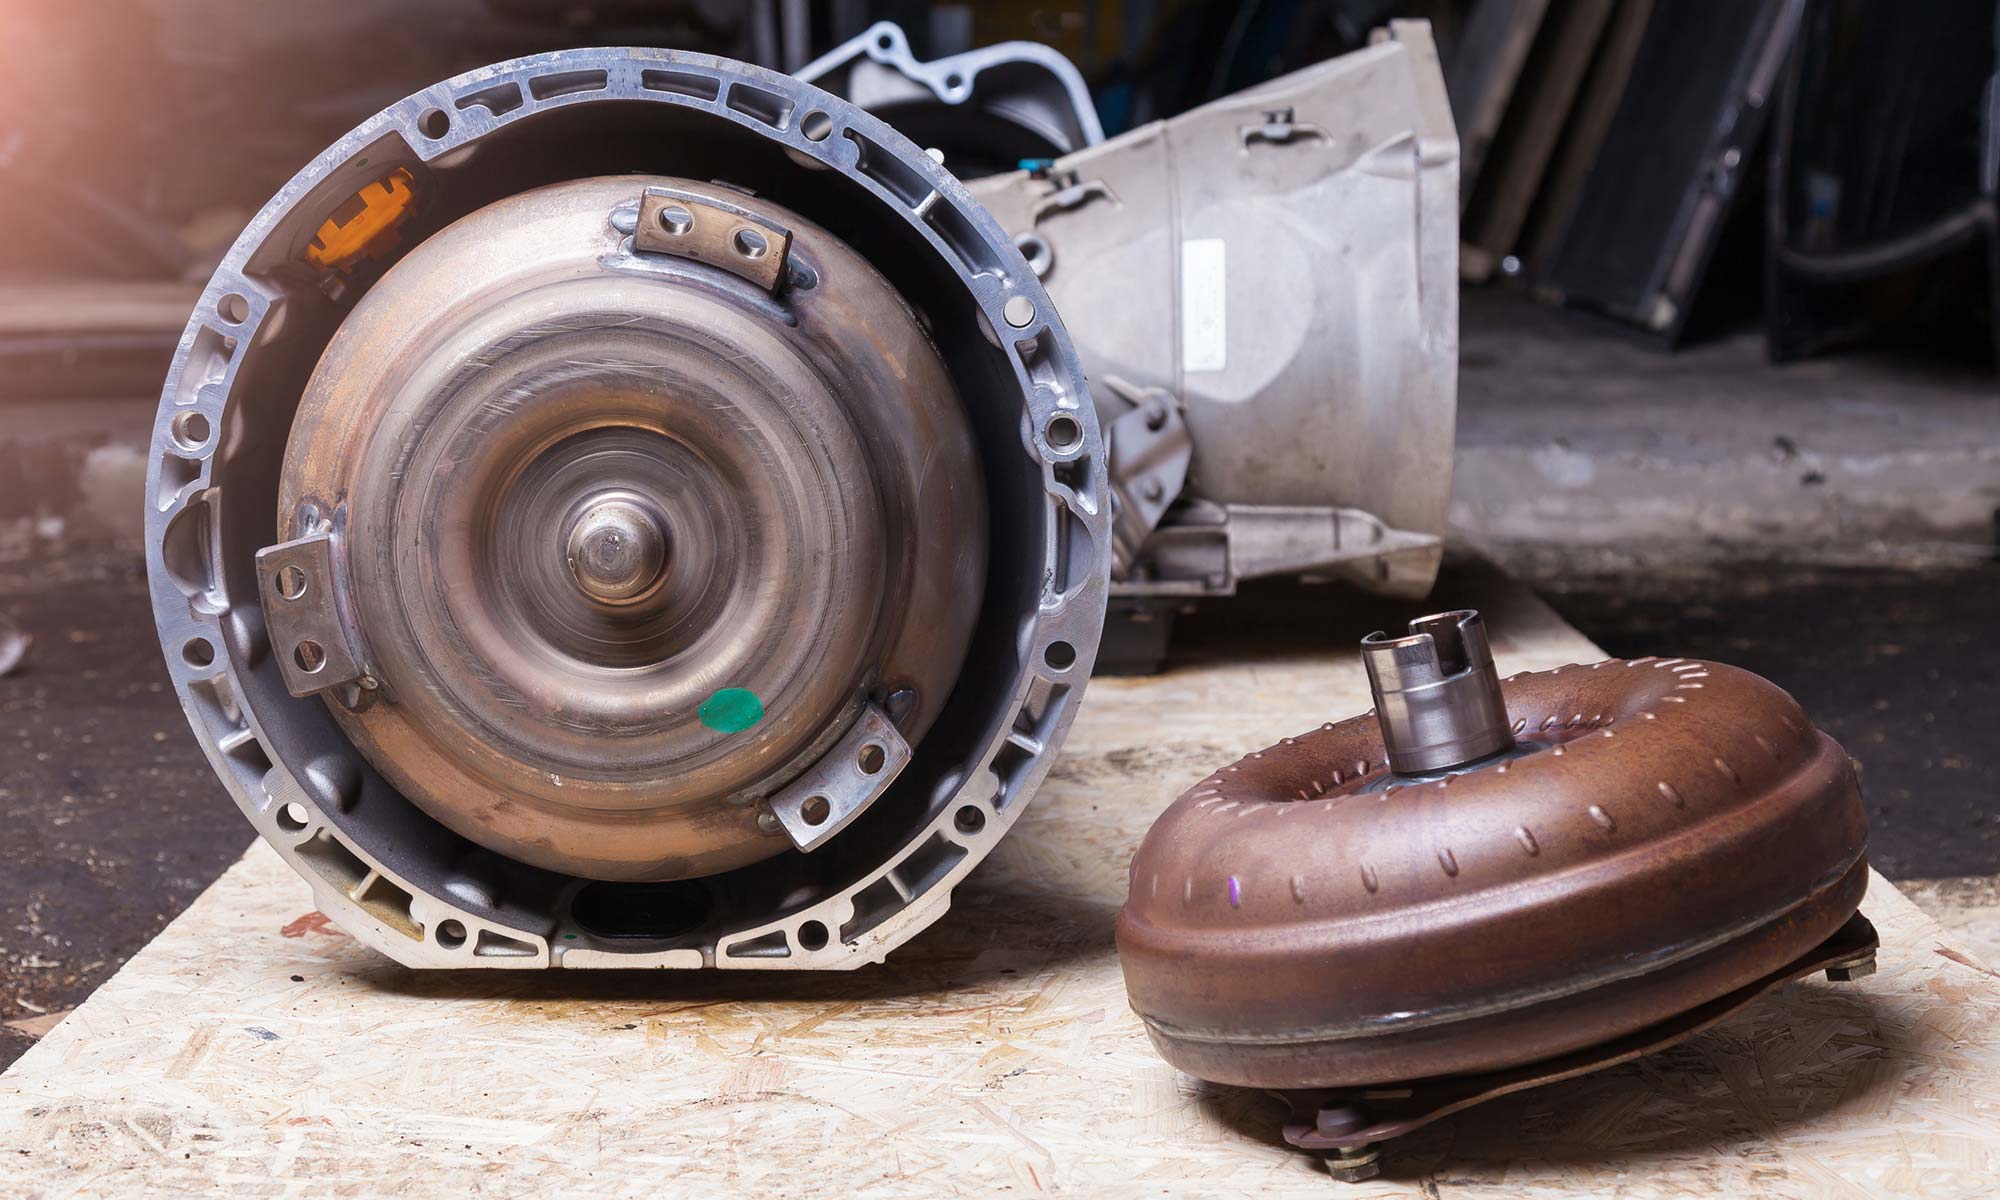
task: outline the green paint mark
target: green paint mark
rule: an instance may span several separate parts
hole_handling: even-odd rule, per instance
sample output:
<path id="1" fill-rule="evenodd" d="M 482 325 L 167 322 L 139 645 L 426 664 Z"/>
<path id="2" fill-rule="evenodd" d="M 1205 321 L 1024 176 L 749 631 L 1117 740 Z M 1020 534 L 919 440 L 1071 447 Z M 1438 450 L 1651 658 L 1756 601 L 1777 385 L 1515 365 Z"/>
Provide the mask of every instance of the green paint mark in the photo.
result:
<path id="1" fill-rule="evenodd" d="M 762 703 L 754 693 L 744 688 L 730 687 L 717 690 L 698 708 L 698 716 L 703 725 L 724 733 L 736 733 L 747 729 L 762 720 L 765 714 Z"/>

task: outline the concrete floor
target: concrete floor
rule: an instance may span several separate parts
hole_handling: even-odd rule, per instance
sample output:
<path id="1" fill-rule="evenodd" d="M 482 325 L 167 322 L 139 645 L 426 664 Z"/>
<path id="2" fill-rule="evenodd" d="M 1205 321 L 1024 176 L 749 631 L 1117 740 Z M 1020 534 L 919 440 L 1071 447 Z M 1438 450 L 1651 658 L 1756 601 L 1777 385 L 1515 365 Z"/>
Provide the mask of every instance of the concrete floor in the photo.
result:
<path id="1" fill-rule="evenodd" d="M 1580 629 L 1614 654 L 1668 653 L 1736 661 L 1785 685 L 1861 762 L 1878 866 L 1973 944 L 2000 959 L 2000 765 L 1988 742 L 2000 714 L 1999 567 L 1993 561 L 1994 509 L 2000 506 L 2000 403 L 1992 377 L 1869 356 L 1769 369 L 1754 336 L 1733 337 L 1669 358 L 1591 324 L 1487 294 L 1472 294 L 1466 308 L 1456 520 L 1464 537 L 1534 584 Z M 18 418 L 0 431 L 0 502 L 0 610 L 36 639 L 23 667 L 0 682 L 0 815 L 0 1067 L 170 921 L 251 839 L 190 736 L 159 661 L 133 537 L 152 399 L 137 396 L 91 405 L 0 398 Z M 1231 627 L 1224 609 L 1191 620 L 1183 633 L 1210 652 Z M 1449 606 L 1468 577 L 1448 571 L 1432 602 Z"/>
<path id="2" fill-rule="evenodd" d="M 129 551 L 74 547 L 18 531 L 0 540 L 0 611 L 34 639 L 24 662 L 0 683 L 0 813 L 8 831 L 0 840 L 0 1065 L 19 1055 L 50 1017 L 74 1006 L 175 916 L 247 846 L 251 829 L 224 794 L 189 731 L 160 660 L 139 560 Z"/>
<path id="3" fill-rule="evenodd" d="M 1992 725 L 2000 709 L 2000 676 L 1991 639 L 2000 592 L 2000 563 L 1909 570 L 1744 563 L 1723 571 L 1680 571 L 1640 589 L 1627 574 L 1577 575 L 1537 581 L 1544 598 L 1613 656 L 1663 653 L 1727 661 L 1766 676 L 1788 689 L 1821 727 L 1843 744 L 1859 765 L 1870 810 L 1870 857 L 1885 876 L 1902 879 L 2000 875 L 2000 759 L 1991 754 Z"/>
<path id="4" fill-rule="evenodd" d="M 1466 292 L 1462 317 L 1460 403 L 1452 527 L 1508 563 L 1547 559 L 1552 575 L 1578 565 L 1640 574 L 1662 565 L 1772 559 L 1894 565 L 1992 560 L 2000 500 L 2000 382 L 1987 366 L 1943 364 L 1895 352 L 1859 353 L 1776 367 L 1766 362 L 1762 332 L 1751 328 L 1668 355 L 1611 324 L 1490 290 Z"/>

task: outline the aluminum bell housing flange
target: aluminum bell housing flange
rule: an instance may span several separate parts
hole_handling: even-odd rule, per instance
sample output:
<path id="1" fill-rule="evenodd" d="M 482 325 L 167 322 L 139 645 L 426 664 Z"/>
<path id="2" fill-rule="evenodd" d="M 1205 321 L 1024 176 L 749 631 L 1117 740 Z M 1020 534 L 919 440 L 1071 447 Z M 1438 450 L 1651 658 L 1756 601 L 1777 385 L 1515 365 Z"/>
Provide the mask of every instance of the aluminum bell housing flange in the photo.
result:
<path id="1" fill-rule="evenodd" d="M 1167 808 L 1136 852 L 1116 938 L 1129 996 L 1157 1049 L 1173 1065 L 1203 1079 L 1288 1093 L 1296 1108 L 1286 1136 L 1303 1148 L 1330 1153 L 1344 1178 L 1370 1174 L 1378 1142 L 1490 1096 L 1608 1065 L 1686 1038 L 1773 986 L 1819 969 L 1845 977 L 1872 966 L 1876 935 L 1857 911 L 1867 883 L 1865 815 L 1850 759 L 1779 687 L 1735 667 L 1678 658 L 1614 660 L 1498 679 L 1478 613 L 1463 610 L 1415 620 L 1407 637 L 1373 635 L 1362 644 L 1376 711 L 1281 740 L 1209 775 Z"/>
<path id="2" fill-rule="evenodd" d="M 419 967 L 853 967 L 879 959 L 946 911 L 951 890 L 1016 821 L 1059 748 L 1092 665 L 1105 610 L 1110 556 L 1105 455 L 1078 357 L 1041 285 L 998 225 L 931 156 L 861 109 L 791 77 L 705 55 L 621 48 L 565 51 L 495 65 L 437 84 L 373 116 L 302 170 L 252 221 L 218 268 L 183 336 L 158 411 L 147 499 L 148 565 L 161 642 L 189 720 L 234 799 L 344 929 L 399 961 Z"/>

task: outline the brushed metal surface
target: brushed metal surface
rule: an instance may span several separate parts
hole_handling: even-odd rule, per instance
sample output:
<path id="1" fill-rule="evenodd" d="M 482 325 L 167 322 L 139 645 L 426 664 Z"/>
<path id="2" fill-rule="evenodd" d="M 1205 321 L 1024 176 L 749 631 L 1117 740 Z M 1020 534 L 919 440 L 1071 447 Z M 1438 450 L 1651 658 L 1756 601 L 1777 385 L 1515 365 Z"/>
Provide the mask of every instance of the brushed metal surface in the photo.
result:
<path id="1" fill-rule="evenodd" d="M 356 305 L 316 369 L 291 430 L 278 516 L 288 529 L 325 512 L 341 530 L 339 578 L 380 697 L 332 711 L 373 764 L 430 813 L 474 842 L 539 866 L 599 879 L 672 879 L 711 874 L 773 855 L 793 842 L 758 823 L 758 802 L 805 766 L 859 716 L 863 693 L 882 682 L 916 693 L 908 738 L 921 738 L 963 660 L 984 575 L 986 523 L 978 459 L 951 379 L 906 302 L 854 251 L 806 219 L 768 202 L 738 197 L 790 231 L 791 253 L 810 262 L 813 284 L 790 289 L 783 304 L 702 264 L 632 252 L 611 216 L 641 195 L 695 196 L 693 181 L 611 176 L 544 187 L 485 206 L 412 250 Z M 660 542 L 645 590 L 613 595 L 578 579 L 575 549 L 608 509 Z M 716 728 L 701 717 L 702 704 L 725 687 L 753 693 L 764 715 L 748 729 Z"/>

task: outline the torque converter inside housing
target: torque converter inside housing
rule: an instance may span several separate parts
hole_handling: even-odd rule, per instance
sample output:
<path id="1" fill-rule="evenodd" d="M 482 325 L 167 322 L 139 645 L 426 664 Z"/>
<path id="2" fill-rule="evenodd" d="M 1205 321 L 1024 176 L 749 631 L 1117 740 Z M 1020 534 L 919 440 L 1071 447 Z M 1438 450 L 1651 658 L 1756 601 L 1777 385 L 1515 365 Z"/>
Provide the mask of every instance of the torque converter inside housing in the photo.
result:
<path id="1" fill-rule="evenodd" d="M 239 804 L 347 930 L 406 964 L 462 966 L 852 966 L 879 958 L 943 911 L 951 888 L 1011 826 L 1060 744 L 1096 652 L 1109 560 L 1102 446 L 1075 354 L 1046 296 L 1004 234 L 937 163 L 869 115 L 796 80 L 725 60 L 655 51 L 585 49 L 499 64 L 438 85 L 375 116 L 310 165 L 253 221 L 217 272 L 181 343 L 161 404 L 149 490 L 149 564 L 162 641 L 192 723 Z"/>

